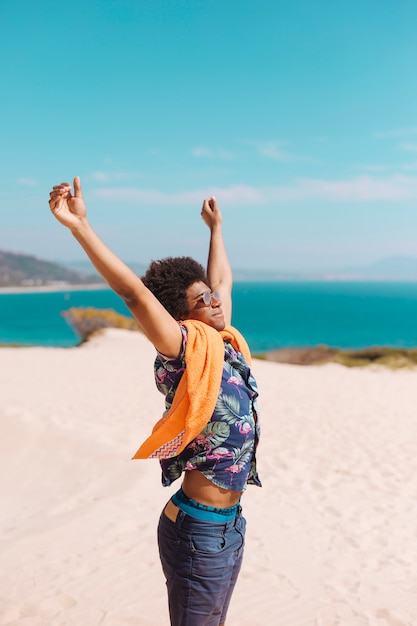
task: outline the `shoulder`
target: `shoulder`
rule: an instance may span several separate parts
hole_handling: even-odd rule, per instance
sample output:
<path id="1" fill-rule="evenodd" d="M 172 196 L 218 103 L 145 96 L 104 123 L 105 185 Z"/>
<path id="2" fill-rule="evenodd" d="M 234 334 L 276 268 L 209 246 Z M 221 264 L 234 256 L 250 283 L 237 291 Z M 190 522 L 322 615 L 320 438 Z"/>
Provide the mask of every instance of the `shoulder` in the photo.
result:
<path id="1" fill-rule="evenodd" d="M 169 357 L 157 351 L 157 355 L 155 361 L 155 368 L 160 367 L 171 368 L 177 364 L 180 366 L 184 367 L 185 363 L 185 351 L 187 343 L 188 338 L 188 334 L 187 330 L 184 326 L 180 324 L 181 334 L 182 332 L 182 338 L 181 351 L 177 357 Z"/>

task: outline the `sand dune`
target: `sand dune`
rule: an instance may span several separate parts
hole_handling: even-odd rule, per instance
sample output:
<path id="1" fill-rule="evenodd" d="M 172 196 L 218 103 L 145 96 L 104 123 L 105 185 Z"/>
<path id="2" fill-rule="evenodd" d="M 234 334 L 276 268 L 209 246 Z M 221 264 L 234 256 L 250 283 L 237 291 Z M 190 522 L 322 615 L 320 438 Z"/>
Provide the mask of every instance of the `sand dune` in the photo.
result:
<path id="1" fill-rule="evenodd" d="M 160 626 L 169 624 L 163 578 L 157 554 L 156 525 L 162 506 L 176 487 L 161 488 L 158 462 L 129 460 L 162 412 L 163 399 L 154 386 L 152 371 L 154 352 L 142 334 L 110 329 L 79 349 L 29 348 L 0 350 L 0 473 L 1 515 L 0 625 L 5 626 Z M 254 369 L 261 391 L 262 439 L 259 451 L 259 468 L 264 488 L 249 487 L 243 500 L 248 529 L 245 562 L 229 613 L 228 626 L 416 626 L 417 616 L 417 371 L 351 370 L 334 364 L 305 368 L 255 360 Z"/>

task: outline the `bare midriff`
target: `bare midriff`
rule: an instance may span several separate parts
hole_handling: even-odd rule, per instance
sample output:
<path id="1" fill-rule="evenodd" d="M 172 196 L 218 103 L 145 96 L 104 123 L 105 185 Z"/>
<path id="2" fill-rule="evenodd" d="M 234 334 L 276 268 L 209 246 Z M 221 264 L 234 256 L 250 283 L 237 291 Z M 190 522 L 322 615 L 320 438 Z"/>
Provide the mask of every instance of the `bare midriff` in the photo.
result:
<path id="1" fill-rule="evenodd" d="M 239 502 L 242 492 L 224 489 L 214 484 L 196 469 L 191 471 L 185 471 L 182 486 L 184 493 L 190 498 L 200 503 L 210 506 L 222 508 L 226 508 L 233 506 Z"/>

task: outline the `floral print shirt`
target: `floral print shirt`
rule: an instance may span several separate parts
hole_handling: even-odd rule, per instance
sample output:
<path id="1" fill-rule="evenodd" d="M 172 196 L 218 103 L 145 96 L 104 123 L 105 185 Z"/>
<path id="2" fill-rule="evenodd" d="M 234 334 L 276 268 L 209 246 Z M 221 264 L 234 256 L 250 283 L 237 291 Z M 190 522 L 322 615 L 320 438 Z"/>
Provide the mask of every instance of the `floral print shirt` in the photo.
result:
<path id="1" fill-rule="evenodd" d="M 180 477 L 183 471 L 199 470 L 205 477 L 220 487 L 228 490 L 243 491 L 248 483 L 262 486 L 256 470 L 256 450 L 260 432 L 256 402 L 258 395 L 257 387 L 249 366 L 241 353 L 236 351 L 229 342 L 225 342 L 225 351 L 221 385 L 217 402 L 210 420 L 199 435 L 177 456 L 160 461 L 162 472 L 162 485 L 167 486 Z M 186 366 L 184 357 L 187 334 L 186 328 L 182 326 L 183 338 L 183 346 L 180 356 L 176 358 L 168 358 L 158 353 L 155 362 L 155 379 L 158 390 L 165 395 L 166 411 L 170 408 L 177 388 Z"/>

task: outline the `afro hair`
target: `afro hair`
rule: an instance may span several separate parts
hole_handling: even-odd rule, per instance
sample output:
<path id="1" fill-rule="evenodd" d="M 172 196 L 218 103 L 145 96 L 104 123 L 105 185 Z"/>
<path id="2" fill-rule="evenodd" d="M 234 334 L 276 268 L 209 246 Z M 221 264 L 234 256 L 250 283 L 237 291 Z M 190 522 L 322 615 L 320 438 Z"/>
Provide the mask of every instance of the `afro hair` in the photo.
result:
<path id="1" fill-rule="evenodd" d="M 152 261 L 142 280 L 145 285 L 155 296 L 173 317 L 177 320 L 183 319 L 187 317 L 189 312 L 186 295 L 186 291 L 193 283 L 201 281 L 208 284 L 207 275 L 202 265 L 190 257 L 185 256 L 181 257 L 169 257 L 156 261 Z"/>

